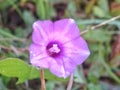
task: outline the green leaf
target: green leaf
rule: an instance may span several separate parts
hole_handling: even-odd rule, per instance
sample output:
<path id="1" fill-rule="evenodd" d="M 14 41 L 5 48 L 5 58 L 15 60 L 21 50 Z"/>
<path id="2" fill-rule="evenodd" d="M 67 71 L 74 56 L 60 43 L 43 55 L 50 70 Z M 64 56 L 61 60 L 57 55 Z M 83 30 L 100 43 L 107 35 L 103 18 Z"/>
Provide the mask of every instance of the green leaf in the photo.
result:
<path id="1" fill-rule="evenodd" d="M 58 81 L 65 82 L 69 80 L 69 78 L 65 79 L 63 78 L 59 78 L 51 73 L 49 70 L 45 69 L 44 71 L 45 75 L 44 73 L 45 76 L 45 79 L 53 81 Z"/>
<path id="2" fill-rule="evenodd" d="M 27 80 L 27 79 L 31 79 L 35 78 L 39 76 L 39 72 L 33 67 L 29 65 L 21 60 L 16 58 L 6 58 L 8 59 L 2 60 L 0 62 L 0 73 L 6 76 L 11 77 L 17 77 L 18 78 L 18 82 L 16 83 L 21 83 Z"/>
<path id="3" fill-rule="evenodd" d="M 21 83 L 25 82 L 25 81 L 30 79 L 39 78 L 40 77 L 39 73 L 39 69 L 36 69 L 36 68 L 32 66 L 17 58 L 6 58 L 8 59 L 1 60 L 0 63 L 0 72 L 1 74 L 6 76 L 9 77 L 14 77 L 18 78 L 18 82 L 16 83 Z M 50 80 L 66 81 L 67 80 L 68 82 L 68 79 L 59 78 L 56 76 L 55 76 L 52 74 L 47 70 L 45 70 L 45 79 Z"/>
<path id="4" fill-rule="evenodd" d="M 109 5 L 108 7 L 109 3 L 108 5 L 108 0 L 99 0 L 98 3 L 101 9 L 107 13 L 109 12 Z"/>
<path id="5" fill-rule="evenodd" d="M 53 7 L 50 7 L 49 2 L 49 0 L 35 0 L 36 5 L 36 9 L 38 17 L 43 20 L 46 19 L 50 19 L 51 8 Z"/>
<path id="6" fill-rule="evenodd" d="M 36 0 L 36 5 L 37 15 L 38 15 L 40 19 L 45 19 L 46 17 L 45 2 L 44 0 Z"/>
<path id="7" fill-rule="evenodd" d="M 106 15 L 104 11 L 99 7 L 98 6 L 94 6 L 93 12 L 94 14 L 95 15 L 101 18 L 105 17 Z"/>
<path id="8" fill-rule="evenodd" d="M 111 36 L 113 36 L 109 33 L 111 32 L 109 31 L 104 30 L 104 32 L 101 30 L 103 29 L 99 30 L 94 31 L 96 32 L 92 31 L 90 32 L 85 34 L 84 37 L 89 40 L 93 42 L 109 42 L 111 40 Z"/>
<path id="9" fill-rule="evenodd" d="M 88 86 L 88 90 L 102 90 L 102 87 L 98 84 L 89 83 Z"/>
<path id="10" fill-rule="evenodd" d="M 35 20 L 35 19 L 30 11 L 25 10 L 23 13 L 23 17 L 24 21 L 27 25 L 31 27 L 31 26 Z"/>
<path id="11" fill-rule="evenodd" d="M 83 74 L 82 70 L 79 70 L 77 67 L 74 74 L 75 79 L 74 80 L 75 82 L 84 84 L 86 82 L 84 77 Z"/>
<path id="12" fill-rule="evenodd" d="M 46 86 L 46 90 L 54 90 L 55 83 L 51 81 L 47 81 Z"/>

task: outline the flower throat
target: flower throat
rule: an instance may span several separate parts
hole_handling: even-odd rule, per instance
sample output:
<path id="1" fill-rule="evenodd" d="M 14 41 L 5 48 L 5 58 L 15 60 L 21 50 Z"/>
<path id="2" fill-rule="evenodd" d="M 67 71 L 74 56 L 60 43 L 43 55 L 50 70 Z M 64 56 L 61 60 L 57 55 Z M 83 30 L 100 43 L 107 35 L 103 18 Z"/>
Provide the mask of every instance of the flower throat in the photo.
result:
<path id="1" fill-rule="evenodd" d="M 61 51 L 61 49 L 58 43 L 52 43 L 54 42 L 50 43 L 47 45 L 47 46 L 46 50 L 49 56 L 54 57 L 56 57 L 60 55 Z"/>

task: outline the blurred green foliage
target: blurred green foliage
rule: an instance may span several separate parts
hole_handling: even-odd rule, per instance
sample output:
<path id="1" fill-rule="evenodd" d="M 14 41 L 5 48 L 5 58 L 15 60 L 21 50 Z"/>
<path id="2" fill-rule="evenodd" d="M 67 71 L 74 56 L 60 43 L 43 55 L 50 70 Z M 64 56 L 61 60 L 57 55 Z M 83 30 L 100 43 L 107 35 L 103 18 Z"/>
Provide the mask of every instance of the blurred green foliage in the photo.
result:
<path id="1" fill-rule="evenodd" d="M 7 64 L 2 64 L 0 63 L 0 73 L 3 75 L 0 75 L 0 90 L 9 90 L 10 88 L 10 83 L 14 78 L 12 77 L 17 77 L 19 82 L 19 80 L 21 80 L 20 82 L 26 81 L 22 85 L 18 84 L 15 86 L 17 89 L 14 88 L 13 90 L 35 90 L 27 84 L 26 83 L 26 82 L 30 82 L 25 79 L 30 79 L 37 78 L 40 76 L 34 67 L 36 74 L 35 74 L 29 78 L 26 73 L 27 73 L 27 70 L 29 70 L 33 67 L 27 64 L 27 67 L 25 64 L 25 68 L 30 68 L 30 69 L 23 69 L 24 67 L 25 62 L 29 63 L 28 47 L 31 42 L 32 23 L 36 20 L 39 19 L 43 20 L 46 19 L 51 19 L 56 18 L 58 11 L 57 13 L 54 6 L 57 4 L 61 3 L 65 3 L 67 6 L 67 8 L 59 7 L 65 9 L 65 14 L 61 17 L 68 18 L 74 18 L 79 27 L 81 31 L 81 32 L 85 29 L 97 24 L 101 23 L 108 19 L 118 15 L 120 14 L 120 0 L 65 0 L 67 1 L 61 0 L 0 0 L 0 61 L 1 63 L 3 59 L 10 57 L 19 58 L 23 60 L 24 61 L 22 61 L 17 60 L 16 62 L 22 67 L 12 67 L 12 65 L 16 63 L 14 62 L 10 63 L 5 60 L 4 62 Z M 112 90 L 119 90 L 120 88 L 119 83 L 120 85 L 120 76 L 117 75 L 114 70 L 119 71 L 120 73 L 120 63 L 119 65 L 120 60 L 119 55 L 120 57 L 120 53 L 115 57 L 113 58 L 115 59 L 110 60 L 110 56 L 113 51 L 112 52 L 112 47 L 113 43 L 112 42 L 116 40 L 114 37 L 120 34 L 120 20 L 116 20 L 103 27 L 97 29 L 93 31 L 91 30 L 88 32 L 83 36 L 87 41 L 89 45 L 89 47 L 91 51 L 91 55 L 85 63 L 86 64 L 87 64 L 88 69 L 84 68 L 84 65 L 77 68 L 74 75 L 74 81 L 73 90 L 79 90 L 81 87 L 81 90 L 110 90 L 109 87 Z M 47 71 L 46 72 L 47 81 L 46 84 L 47 90 L 65 90 L 66 85 L 67 83 L 62 81 L 64 81 L 64 79 L 59 79 L 53 76 Z M 107 77 L 107 81 L 101 80 L 101 77 Z M 19 79 L 23 76 L 22 75 L 27 77 L 23 80 Z M 118 63 L 118 65 L 110 62 L 113 61 Z M 19 72 L 23 74 L 21 74 L 17 73 L 18 69 L 20 69 Z M 59 81 L 50 81 L 54 79 Z M 8 70 L 6 66 L 10 67 Z M 1 71 L 3 70 L 7 71 L 5 72 Z M 14 69 L 14 72 L 10 71 Z M 4 76 L 9 76 L 9 79 L 8 77 Z M 14 82 L 11 83 L 15 83 L 15 80 Z M 23 88 L 26 87 L 26 89 Z M 15 61 L 14 59 L 12 60 Z"/>

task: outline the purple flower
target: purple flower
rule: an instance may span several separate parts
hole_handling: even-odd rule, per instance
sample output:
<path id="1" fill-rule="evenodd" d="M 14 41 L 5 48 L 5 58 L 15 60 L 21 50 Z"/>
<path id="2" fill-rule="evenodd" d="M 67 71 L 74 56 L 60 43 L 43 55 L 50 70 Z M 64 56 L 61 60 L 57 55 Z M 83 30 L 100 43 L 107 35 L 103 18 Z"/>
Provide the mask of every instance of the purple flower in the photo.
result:
<path id="1" fill-rule="evenodd" d="M 38 67 L 42 68 L 46 68 L 48 69 L 54 74 L 59 77 L 63 77 L 65 78 L 69 76 L 69 75 L 73 73 L 77 65 L 78 65 L 84 62 L 90 54 L 90 52 L 87 45 L 86 41 L 81 37 L 80 36 L 79 28 L 77 26 L 74 20 L 72 19 L 64 19 L 62 20 L 58 20 L 60 21 L 53 22 L 49 20 L 41 21 L 40 20 L 35 22 L 33 25 L 33 31 L 32 38 L 33 42 L 30 47 L 29 49 L 30 53 L 30 61 L 32 65 Z"/>

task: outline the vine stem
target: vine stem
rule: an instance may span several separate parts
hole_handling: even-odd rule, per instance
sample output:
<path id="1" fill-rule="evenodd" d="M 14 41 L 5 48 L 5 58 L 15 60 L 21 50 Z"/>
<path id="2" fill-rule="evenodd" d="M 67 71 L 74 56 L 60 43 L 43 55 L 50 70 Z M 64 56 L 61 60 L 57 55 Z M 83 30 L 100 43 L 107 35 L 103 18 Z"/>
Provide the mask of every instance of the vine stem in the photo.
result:
<path id="1" fill-rule="evenodd" d="M 94 30 L 109 23 L 115 20 L 120 18 L 120 14 L 119 16 L 114 17 L 99 24 L 91 27 L 87 29 L 82 32 L 81 31 L 81 35 L 83 35 L 90 30 Z"/>
<path id="2" fill-rule="evenodd" d="M 44 75 L 44 71 L 41 67 L 40 71 L 41 81 L 41 89 L 39 90 L 46 90 L 45 80 Z"/>
<path id="3" fill-rule="evenodd" d="M 73 79 L 74 75 L 72 74 L 71 74 L 69 82 L 67 88 L 67 90 L 71 90 L 72 88 L 73 83 Z"/>

